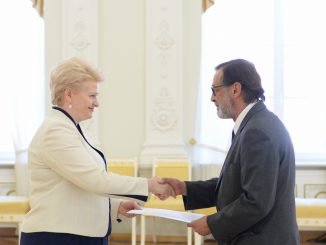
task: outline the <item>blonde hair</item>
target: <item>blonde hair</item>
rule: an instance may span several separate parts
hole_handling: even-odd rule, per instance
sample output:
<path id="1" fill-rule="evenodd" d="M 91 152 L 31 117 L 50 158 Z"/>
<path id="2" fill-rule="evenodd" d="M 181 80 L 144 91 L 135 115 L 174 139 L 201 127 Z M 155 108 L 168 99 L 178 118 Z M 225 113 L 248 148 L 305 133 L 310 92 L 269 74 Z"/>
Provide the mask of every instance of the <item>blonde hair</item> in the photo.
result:
<path id="1" fill-rule="evenodd" d="M 74 57 L 60 63 L 51 73 L 50 80 L 51 100 L 53 105 L 61 105 L 65 89 L 70 88 L 78 89 L 85 81 L 94 80 L 99 82 L 104 80 L 99 71 L 84 60 Z"/>

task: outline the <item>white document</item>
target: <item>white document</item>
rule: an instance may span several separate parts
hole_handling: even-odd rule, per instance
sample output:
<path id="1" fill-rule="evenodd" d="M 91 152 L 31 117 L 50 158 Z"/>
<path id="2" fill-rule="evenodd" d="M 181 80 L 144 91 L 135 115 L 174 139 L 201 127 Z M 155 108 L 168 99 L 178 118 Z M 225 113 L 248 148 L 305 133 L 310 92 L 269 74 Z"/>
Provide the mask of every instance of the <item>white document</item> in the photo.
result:
<path id="1" fill-rule="evenodd" d="M 151 216 L 153 216 L 171 219 L 184 222 L 189 223 L 202 217 L 206 215 L 202 214 L 200 214 L 188 212 L 183 212 L 170 210 L 164 209 L 147 208 L 143 208 L 139 210 L 131 210 L 127 213 L 140 214 Z"/>

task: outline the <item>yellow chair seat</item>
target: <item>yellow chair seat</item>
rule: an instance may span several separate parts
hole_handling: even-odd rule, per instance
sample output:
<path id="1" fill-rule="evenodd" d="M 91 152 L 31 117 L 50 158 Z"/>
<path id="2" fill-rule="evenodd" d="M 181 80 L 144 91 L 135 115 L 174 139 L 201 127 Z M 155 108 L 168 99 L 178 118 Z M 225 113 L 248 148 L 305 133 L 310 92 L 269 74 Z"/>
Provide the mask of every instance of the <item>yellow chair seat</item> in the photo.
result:
<path id="1" fill-rule="evenodd" d="M 195 213 L 209 215 L 213 214 L 217 212 L 216 209 L 216 207 L 212 207 L 208 208 L 198 209 L 194 210 Z"/>
<path id="2" fill-rule="evenodd" d="M 24 215 L 27 213 L 30 208 L 28 199 L 26 197 L 16 196 L 0 196 L 0 222 L 9 223 L 20 223 L 23 219 Z"/>
<path id="3" fill-rule="evenodd" d="M 320 199 L 306 198 L 308 199 L 300 198 L 296 198 L 296 210 L 297 222 L 300 230 L 326 230 L 326 199 Z"/>
<path id="4" fill-rule="evenodd" d="M 157 197 L 153 195 L 151 195 L 148 201 L 149 202 L 146 202 L 144 206 L 148 208 L 157 208 L 173 210 L 178 211 L 185 211 L 183 203 L 182 196 L 177 196 L 176 198 L 170 197 L 167 199 L 163 201 L 161 200 Z"/>
<path id="5" fill-rule="evenodd" d="M 119 163 L 113 162 L 109 162 L 108 166 L 108 170 L 121 175 L 132 176 L 136 176 L 135 170 L 137 166 L 133 163 L 125 162 Z"/>
<path id="6" fill-rule="evenodd" d="M 297 197 L 296 202 L 296 211 L 297 217 L 302 218 L 326 218 L 326 199 L 298 199 Z"/>
<path id="7" fill-rule="evenodd" d="M 29 209 L 29 202 L 27 198 L 26 197 L 16 196 L 0 196 L 0 214 L 25 214 Z"/>

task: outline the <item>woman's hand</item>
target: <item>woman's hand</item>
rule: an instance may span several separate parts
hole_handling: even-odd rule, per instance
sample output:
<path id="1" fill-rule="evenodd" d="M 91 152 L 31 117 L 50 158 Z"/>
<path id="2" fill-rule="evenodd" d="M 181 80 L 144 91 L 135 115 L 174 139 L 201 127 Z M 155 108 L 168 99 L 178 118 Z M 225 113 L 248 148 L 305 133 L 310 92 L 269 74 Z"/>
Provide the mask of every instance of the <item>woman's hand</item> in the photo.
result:
<path id="1" fill-rule="evenodd" d="M 136 203 L 138 202 L 132 201 L 122 201 L 120 204 L 118 209 L 118 213 L 126 217 L 131 218 L 135 216 L 136 216 L 136 214 L 126 213 L 129 211 L 135 209 L 141 209 L 141 207 Z"/>

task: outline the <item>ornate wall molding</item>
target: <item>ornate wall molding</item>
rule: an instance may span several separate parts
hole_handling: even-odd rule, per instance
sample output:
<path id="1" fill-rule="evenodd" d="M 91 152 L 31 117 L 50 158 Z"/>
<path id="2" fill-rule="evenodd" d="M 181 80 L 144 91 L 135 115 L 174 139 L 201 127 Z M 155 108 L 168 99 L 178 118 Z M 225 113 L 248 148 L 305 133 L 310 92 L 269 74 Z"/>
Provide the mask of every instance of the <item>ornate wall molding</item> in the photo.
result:
<path id="1" fill-rule="evenodd" d="M 70 0 L 68 1 L 62 1 L 62 9 L 63 17 L 62 21 L 63 47 L 63 57 L 69 57 L 76 56 L 84 58 L 96 64 L 97 64 L 98 60 L 98 1 L 86 0 Z"/>
<path id="2" fill-rule="evenodd" d="M 144 148 L 141 154 L 141 162 L 144 164 L 151 163 L 154 157 L 171 155 L 176 156 L 186 156 L 184 143 L 182 138 L 183 134 L 182 120 L 183 116 L 182 76 L 183 60 L 182 54 L 183 44 L 183 0 L 147 0 L 146 3 L 146 100 L 146 130 Z"/>
<path id="3" fill-rule="evenodd" d="M 305 169 L 297 169 L 296 171 L 297 197 L 308 198 L 325 198 L 326 196 L 326 185 L 325 181 L 326 177 L 326 173 L 325 169 L 311 169 L 307 168 Z"/>
<path id="4" fill-rule="evenodd" d="M 177 117 L 177 113 L 175 109 L 176 107 L 176 103 L 175 99 L 171 97 L 169 93 L 167 88 L 161 88 L 159 95 L 155 98 L 154 97 L 153 106 L 153 110 L 151 113 L 151 121 L 153 126 L 152 130 L 157 130 L 164 134 L 165 132 L 176 130 L 177 122 L 178 118 Z"/>
<path id="5" fill-rule="evenodd" d="M 88 0 L 70 0 L 68 1 L 62 1 L 62 38 L 63 36 L 62 45 L 62 57 L 66 58 L 75 56 L 83 58 L 96 66 L 98 65 L 98 1 Z M 82 126 L 90 140 L 94 145 L 99 145 L 98 113 L 96 112 L 91 120 L 85 121 L 81 123 Z"/>

